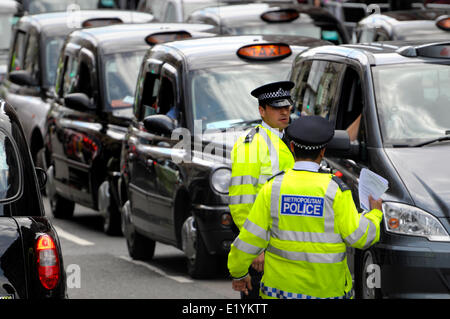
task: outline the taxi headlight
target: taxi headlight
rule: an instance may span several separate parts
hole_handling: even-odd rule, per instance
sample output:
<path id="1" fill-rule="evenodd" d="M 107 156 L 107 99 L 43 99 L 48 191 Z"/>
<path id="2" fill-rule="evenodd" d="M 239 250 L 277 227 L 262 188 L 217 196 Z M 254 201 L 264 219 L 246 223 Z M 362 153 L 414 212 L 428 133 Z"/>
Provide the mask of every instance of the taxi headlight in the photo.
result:
<path id="1" fill-rule="evenodd" d="M 450 241 L 450 237 L 446 230 L 436 217 L 416 207 L 400 203 L 384 202 L 383 205 L 384 221 L 386 230 L 392 233 L 404 235 L 419 236 L 425 237 L 432 241 Z"/>
<path id="2" fill-rule="evenodd" d="M 224 195 L 228 194 L 228 190 L 231 178 L 231 171 L 229 168 L 223 167 L 217 169 L 213 171 L 211 175 L 210 182 L 212 189 L 217 192 Z"/>

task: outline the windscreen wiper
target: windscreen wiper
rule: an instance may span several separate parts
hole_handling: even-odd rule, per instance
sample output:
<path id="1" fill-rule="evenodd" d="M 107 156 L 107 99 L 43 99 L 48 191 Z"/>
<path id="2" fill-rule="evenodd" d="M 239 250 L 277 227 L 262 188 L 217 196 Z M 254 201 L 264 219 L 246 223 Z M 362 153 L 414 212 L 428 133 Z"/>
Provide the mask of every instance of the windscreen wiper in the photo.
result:
<path id="1" fill-rule="evenodd" d="M 450 140 L 450 135 L 445 135 L 447 136 L 442 136 L 437 138 L 431 139 L 427 141 L 412 145 L 412 147 L 419 147 L 430 144 L 437 142 L 446 141 Z"/>
<path id="2" fill-rule="evenodd" d="M 229 127 L 239 126 L 237 125 L 242 126 L 247 125 L 256 124 L 261 122 L 261 119 L 257 119 L 253 120 L 243 121 L 234 123 Z"/>

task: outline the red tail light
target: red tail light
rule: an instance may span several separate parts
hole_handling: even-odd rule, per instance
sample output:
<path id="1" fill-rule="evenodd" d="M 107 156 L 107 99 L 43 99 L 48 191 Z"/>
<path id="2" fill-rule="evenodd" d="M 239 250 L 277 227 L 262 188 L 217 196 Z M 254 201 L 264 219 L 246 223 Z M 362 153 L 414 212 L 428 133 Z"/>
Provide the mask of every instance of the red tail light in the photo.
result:
<path id="1" fill-rule="evenodd" d="M 50 290 L 55 288 L 59 281 L 60 275 L 60 269 L 59 264 L 58 253 L 54 242 L 51 236 L 47 235 L 43 235 L 38 238 L 36 246 L 37 259 L 37 263 L 39 278 L 41 283 L 46 289 Z"/>

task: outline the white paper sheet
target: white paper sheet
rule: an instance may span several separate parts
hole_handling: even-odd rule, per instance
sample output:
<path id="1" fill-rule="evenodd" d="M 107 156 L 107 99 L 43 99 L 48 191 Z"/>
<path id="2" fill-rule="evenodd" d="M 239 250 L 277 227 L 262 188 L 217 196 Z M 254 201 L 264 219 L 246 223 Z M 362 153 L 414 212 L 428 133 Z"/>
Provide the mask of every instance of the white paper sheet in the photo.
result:
<path id="1" fill-rule="evenodd" d="M 375 199 L 379 199 L 382 194 L 388 189 L 389 185 L 388 181 L 384 178 L 377 174 L 367 169 L 363 168 L 361 171 L 359 179 L 359 186 L 358 190 L 359 194 L 360 205 L 363 210 L 370 210 L 369 195 L 371 195 Z"/>

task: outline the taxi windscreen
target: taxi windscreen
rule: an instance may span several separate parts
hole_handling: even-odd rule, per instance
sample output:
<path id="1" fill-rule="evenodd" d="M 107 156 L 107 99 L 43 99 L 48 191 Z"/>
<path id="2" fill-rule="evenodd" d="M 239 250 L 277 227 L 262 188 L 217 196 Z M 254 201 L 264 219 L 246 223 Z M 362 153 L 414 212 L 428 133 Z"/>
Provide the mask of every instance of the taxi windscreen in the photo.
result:
<path id="1" fill-rule="evenodd" d="M 450 134 L 450 65 L 444 64 L 432 64 L 426 63 L 412 64 L 377 66 L 372 68 L 378 114 L 382 136 L 384 143 L 411 146 L 426 140 L 442 137 Z"/>
<path id="2" fill-rule="evenodd" d="M 105 55 L 103 60 L 104 70 L 104 86 L 106 109 L 128 108 L 132 106 L 134 102 L 134 97 L 137 79 L 140 67 L 145 51 L 141 51 L 118 53 Z"/>
<path id="3" fill-rule="evenodd" d="M 255 121 L 261 119 L 258 109 L 258 100 L 249 93 L 257 87 L 270 82 L 286 80 L 291 67 L 290 63 L 278 63 L 251 64 L 240 66 L 224 67 L 191 71 L 189 78 L 190 80 L 190 90 L 193 118 L 195 120 L 202 120 L 202 129 L 224 129 L 250 121 Z"/>

